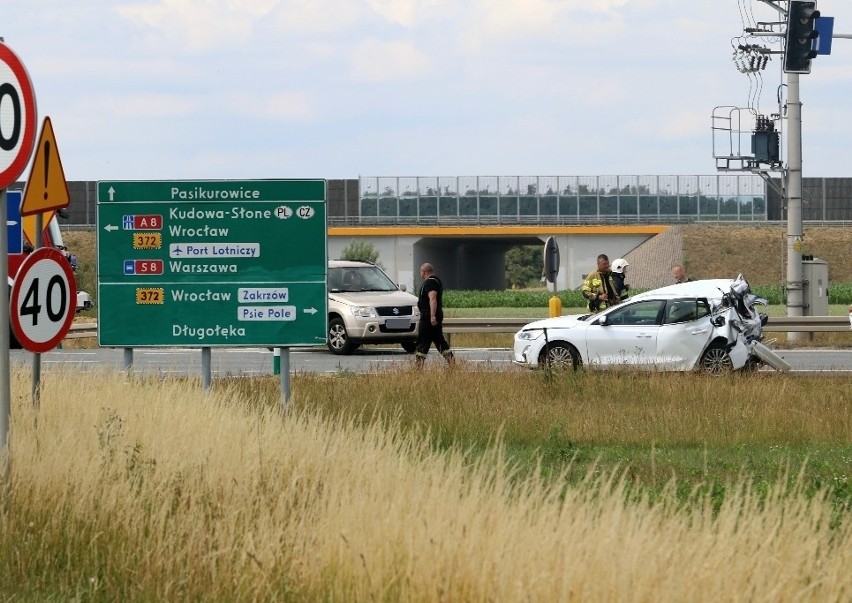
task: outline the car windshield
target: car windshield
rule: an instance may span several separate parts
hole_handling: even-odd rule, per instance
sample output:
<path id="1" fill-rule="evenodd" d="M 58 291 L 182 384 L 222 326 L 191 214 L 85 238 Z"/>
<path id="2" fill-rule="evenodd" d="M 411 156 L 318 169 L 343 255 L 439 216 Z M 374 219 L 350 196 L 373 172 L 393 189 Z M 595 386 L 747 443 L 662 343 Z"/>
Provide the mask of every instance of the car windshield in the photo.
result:
<path id="1" fill-rule="evenodd" d="M 330 292 L 396 291 L 397 287 L 380 268 L 373 266 L 355 266 L 357 267 L 329 268 L 328 275 L 328 286 Z"/>

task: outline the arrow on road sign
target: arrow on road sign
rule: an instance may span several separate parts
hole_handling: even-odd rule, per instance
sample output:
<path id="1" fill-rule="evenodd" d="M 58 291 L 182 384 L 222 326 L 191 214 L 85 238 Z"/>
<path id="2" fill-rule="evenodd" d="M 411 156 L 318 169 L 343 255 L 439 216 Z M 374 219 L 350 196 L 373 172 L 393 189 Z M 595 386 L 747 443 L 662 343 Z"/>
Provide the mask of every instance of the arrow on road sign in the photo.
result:
<path id="1" fill-rule="evenodd" d="M 49 117 L 45 117 L 41 133 L 35 149 L 35 155 L 21 206 L 21 215 L 26 216 L 66 207 L 70 204 L 70 197 L 51 122 Z"/>
<path id="2" fill-rule="evenodd" d="M 109 196 L 109 200 L 112 201 L 114 200 L 115 190 L 113 187 L 110 187 L 107 192 L 108 192 Z"/>
<path id="3" fill-rule="evenodd" d="M 310 308 L 306 308 L 302 311 L 305 313 L 310 314 L 312 315 L 317 313 L 319 311 L 315 308 L 311 307 Z"/>
<path id="4" fill-rule="evenodd" d="M 108 224 L 103 229 L 109 232 L 118 230 L 118 227 L 114 225 Z"/>

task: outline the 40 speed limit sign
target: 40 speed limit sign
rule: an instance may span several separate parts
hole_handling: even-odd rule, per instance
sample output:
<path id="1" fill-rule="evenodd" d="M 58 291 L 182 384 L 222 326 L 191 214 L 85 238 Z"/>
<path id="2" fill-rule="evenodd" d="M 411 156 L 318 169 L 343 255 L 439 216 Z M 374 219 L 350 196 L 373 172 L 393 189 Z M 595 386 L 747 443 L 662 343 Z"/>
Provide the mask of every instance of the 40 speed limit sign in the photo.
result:
<path id="1" fill-rule="evenodd" d="M 69 331 L 76 311 L 76 283 L 68 258 L 54 248 L 40 248 L 33 251 L 21 264 L 11 291 L 10 300 L 10 317 L 13 330 L 18 340 L 25 349 L 38 353 L 46 352 L 56 347 Z"/>
<path id="2" fill-rule="evenodd" d="M 23 171 L 31 156 L 35 139 L 36 123 L 36 103 L 30 78 L 23 64 L 13 51 L 0 42 L 0 188 L 5 188 L 14 182 Z"/>

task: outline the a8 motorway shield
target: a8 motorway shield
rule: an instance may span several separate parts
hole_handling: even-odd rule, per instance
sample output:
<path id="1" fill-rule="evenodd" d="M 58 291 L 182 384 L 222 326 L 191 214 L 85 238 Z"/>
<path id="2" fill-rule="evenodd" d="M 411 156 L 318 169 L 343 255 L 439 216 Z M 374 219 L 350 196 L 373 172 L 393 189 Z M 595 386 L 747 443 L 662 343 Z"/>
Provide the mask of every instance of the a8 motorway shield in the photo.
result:
<path id="1" fill-rule="evenodd" d="M 327 260 L 326 181 L 320 180 L 116 181 L 98 183 L 98 340 L 101 346 L 129 347 L 152 346 L 281 346 L 324 345 L 326 337 L 327 305 Z"/>

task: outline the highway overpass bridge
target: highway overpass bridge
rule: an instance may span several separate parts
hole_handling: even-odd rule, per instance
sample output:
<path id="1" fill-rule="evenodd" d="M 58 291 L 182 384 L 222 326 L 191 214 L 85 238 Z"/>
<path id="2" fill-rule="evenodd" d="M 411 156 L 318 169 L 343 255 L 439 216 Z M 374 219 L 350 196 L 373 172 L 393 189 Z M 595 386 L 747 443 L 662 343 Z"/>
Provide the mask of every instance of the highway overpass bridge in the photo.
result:
<path id="1" fill-rule="evenodd" d="M 505 253 L 513 247 L 525 245 L 543 245 L 548 237 L 554 236 L 560 248 L 561 268 L 555 284 L 559 290 L 577 288 L 585 274 L 595 267 L 597 255 L 604 252 L 612 259 L 623 256 L 649 239 L 665 231 L 669 227 L 648 225 L 596 226 L 531 226 L 503 225 L 499 226 L 393 226 L 329 227 L 328 250 L 329 258 L 339 258 L 344 250 L 354 239 L 372 244 L 379 253 L 379 261 L 391 276 L 410 290 L 419 285 L 418 267 L 426 261 L 433 264 L 448 289 L 505 289 Z"/>
<path id="2" fill-rule="evenodd" d="M 605 252 L 612 259 L 623 256 L 673 225 L 700 222 L 735 223 L 762 223 L 784 219 L 779 181 L 770 186 L 757 175 L 716 175 L 578 176 L 365 177 L 358 179 L 327 179 L 329 258 L 336 258 L 355 238 L 372 244 L 379 252 L 379 260 L 394 279 L 410 288 L 419 284 L 418 266 L 425 261 L 433 263 L 450 289 L 502 289 L 505 285 L 505 252 L 518 245 L 540 245 L 551 235 L 559 244 L 562 263 L 556 286 L 561 290 L 578 287 L 584 274 L 595 266 L 595 256 Z M 852 178 L 804 178 L 803 221 L 847 221 L 852 219 Z M 66 224 L 94 226 L 96 222 L 97 181 L 69 181 L 71 200 Z M 665 257 L 668 264 L 678 262 L 680 257 Z M 23 188 L 22 182 L 9 188 Z"/>

